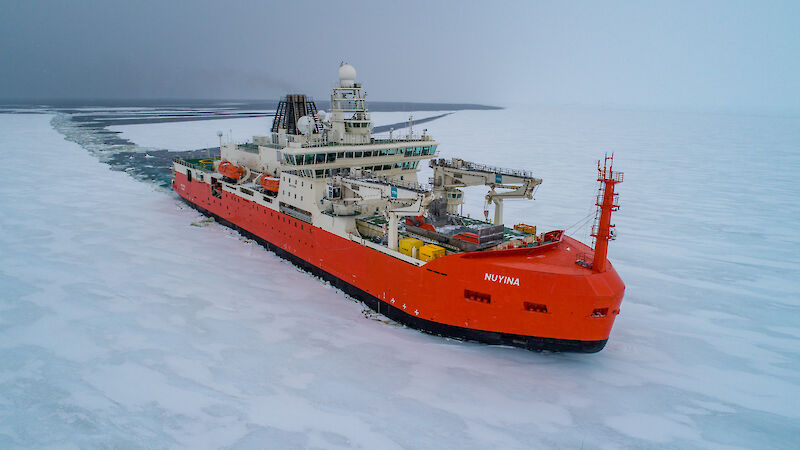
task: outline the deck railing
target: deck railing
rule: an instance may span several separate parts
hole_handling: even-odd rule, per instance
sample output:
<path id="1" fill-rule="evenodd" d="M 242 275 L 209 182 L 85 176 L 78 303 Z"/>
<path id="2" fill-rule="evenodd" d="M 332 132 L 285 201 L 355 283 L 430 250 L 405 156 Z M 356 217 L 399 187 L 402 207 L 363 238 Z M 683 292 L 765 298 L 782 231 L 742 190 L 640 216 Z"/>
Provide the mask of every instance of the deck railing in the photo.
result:
<path id="1" fill-rule="evenodd" d="M 387 177 L 373 175 L 368 172 L 365 176 L 355 177 L 357 176 L 349 176 L 344 178 L 347 179 L 365 182 L 371 182 L 408 189 L 417 192 L 426 192 L 431 191 L 431 185 L 410 181 L 391 179 Z"/>
<path id="2" fill-rule="evenodd" d="M 389 139 L 388 137 L 380 137 L 372 138 L 368 141 L 364 142 L 362 137 L 349 139 L 345 138 L 345 142 L 324 141 L 320 138 L 302 144 L 302 148 L 315 147 L 359 145 L 380 144 L 389 144 L 411 142 L 425 142 L 434 140 L 429 136 L 423 136 L 411 135 L 413 136 L 408 136 Z"/>
<path id="3" fill-rule="evenodd" d="M 187 161 L 182 158 L 178 157 L 174 157 L 172 161 L 175 163 L 177 163 L 193 169 L 198 170 L 205 172 L 209 172 L 209 170 L 206 166 L 193 163 Z"/>
<path id="4" fill-rule="evenodd" d="M 430 161 L 431 167 L 435 166 L 446 167 L 457 169 L 467 169 L 482 172 L 515 176 L 522 178 L 534 178 L 533 173 L 530 171 L 519 169 L 504 168 L 460 160 L 436 159 Z"/>

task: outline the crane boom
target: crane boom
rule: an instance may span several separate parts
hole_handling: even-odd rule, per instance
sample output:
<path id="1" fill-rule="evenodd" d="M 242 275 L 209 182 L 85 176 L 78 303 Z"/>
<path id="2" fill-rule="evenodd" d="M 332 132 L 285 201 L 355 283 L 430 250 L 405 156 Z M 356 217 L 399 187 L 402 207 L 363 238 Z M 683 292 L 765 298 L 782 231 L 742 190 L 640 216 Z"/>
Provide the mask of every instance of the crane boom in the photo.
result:
<path id="1" fill-rule="evenodd" d="M 330 199 L 331 201 L 342 204 L 359 202 L 363 203 L 367 202 L 382 205 L 384 214 L 388 221 L 387 240 L 389 249 L 397 250 L 399 237 L 399 222 L 401 217 L 416 216 L 421 215 L 432 199 L 431 191 L 418 184 L 388 179 L 364 177 L 345 177 L 336 181 L 328 190 L 333 191 L 338 187 L 339 197 Z M 348 197 L 342 196 L 343 191 L 348 193 Z"/>
<path id="2" fill-rule="evenodd" d="M 447 211 L 454 214 L 458 212 L 457 208 L 463 204 L 463 192 L 458 188 L 470 186 L 488 186 L 490 189 L 486 196 L 487 203 L 495 203 L 494 225 L 502 224 L 503 200 L 507 198 L 520 198 L 531 199 L 536 186 L 542 183 L 541 179 L 534 177 L 530 171 L 492 167 L 455 158 L 451 160 L 435 159 L 430 161 L 430 165 L 434 172 L 432 181 L 435 196 L 447 199 Z M 496 189 L 503 189 L 499 193 Z"/>

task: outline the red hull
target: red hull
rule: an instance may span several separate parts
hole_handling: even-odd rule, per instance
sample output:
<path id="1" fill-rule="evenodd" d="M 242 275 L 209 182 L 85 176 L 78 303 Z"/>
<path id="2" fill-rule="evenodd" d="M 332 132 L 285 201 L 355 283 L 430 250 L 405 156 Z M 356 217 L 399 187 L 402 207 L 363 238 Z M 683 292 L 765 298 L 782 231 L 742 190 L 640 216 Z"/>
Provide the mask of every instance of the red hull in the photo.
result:
<path id="1" fill-rule="evenodd" d="M 574 263 L 579 254 L 591 253 L 591 248 L 567 236 L 557 245 L 542 249 L 519 249 L 447 255 L 418 267 L 248 200 L 223 191 L 220 198 L 212 196 L 208 184 L 195 180 L 190 181 L 181 172 L 174 172 L 173 188 L 188 203 L 254 237 L 277 253 L 330 280 L 377 311 L 413 327 L 443 335 L 536 349 L 594 352 L 601 350 L 608 338 L 626 287 L 609 262 L 601 274 Z"/>

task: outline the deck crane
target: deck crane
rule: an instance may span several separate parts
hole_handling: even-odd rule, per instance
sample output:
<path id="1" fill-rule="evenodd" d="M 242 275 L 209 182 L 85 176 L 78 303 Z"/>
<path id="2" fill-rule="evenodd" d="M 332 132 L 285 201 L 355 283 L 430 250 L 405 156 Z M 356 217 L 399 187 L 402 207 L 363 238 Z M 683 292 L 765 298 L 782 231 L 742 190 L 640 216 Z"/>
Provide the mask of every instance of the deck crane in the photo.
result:
<path id="1" fill-rule="evenodd" d="M 399 240 L 399 224 L 400 218 L 421 215 L 433 199 L 431 191 L 416 183 L 406 182 L 382 178 L 362 177 L 342 177 L 330 185 L 328 198 L 334 205 L 338 203 L 343 205 L 348 202 L 366 204 L 381 205 L 388 222 L 387 239 L 389 248 L 397 251 Z M 335 193 L 338 187 L 338 199 Z"/>
<path id="2" fill-rule="evenodd" d="M 430 165 L 434 172 L 432 182 L 435 197 L 447 199 L 447 212 L 453 214 L 458 213 L 458 207 L 463 205 L 463 192 L 457 188 L 471 186 L 489 186 L 490 190 L 486 196 L 487 203 L 495 203 L 494 225 L 499 225 L 503 224 L 503 200 L 509 198 L 522 198 L 531 199 L 536 186 L 542 183 L 541 179 L 535 177 L 528 171 L 493 167 L 454 158 L 450 160 L 442 159 L 434 159 L 430 161 Z M 504 189 L 500 193 L 495 189 Z"/>

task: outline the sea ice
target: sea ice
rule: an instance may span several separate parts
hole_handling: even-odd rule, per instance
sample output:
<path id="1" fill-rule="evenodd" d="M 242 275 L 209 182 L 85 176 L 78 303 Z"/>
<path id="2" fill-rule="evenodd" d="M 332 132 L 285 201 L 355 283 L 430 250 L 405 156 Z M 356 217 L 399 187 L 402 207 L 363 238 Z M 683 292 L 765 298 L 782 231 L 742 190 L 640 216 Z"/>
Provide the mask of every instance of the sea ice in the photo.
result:
<path id="1" fill-rule="evenodd" d="M 219 146 L 218 131 L 223 133 L 225 142 L 231 138 L 236 142 L 244 142 L 252 139 L 253 135 L 267 135 L 274 117 L 253 117 L 246 118 L 169 122 L 150 124 L 116 125 L 108 127 L 109 131 L 120 132 L 122 137 L 136 143 L 139 147 L 148 148 L 164 149 L 174 151 L 194 150 Z"/>
<path id="2" fill-rule="evenodd" d="M 223 138 L 226 142 L 232 138 L 234 142 L 244 142 L 252 140 L 252 136 L 263 136 L 268 135 L 274 117 L 261 117 L 188 121 L 108 126 L 108 130 L 119 133 L 121 137 L 135 143 L 142 148 L 150 148 L 180 151 L 219 147 L 218 130 L 224 134 Z M 395 112 L 372 112 L 371 115 L 376 126 L 391 124 L 408 121 L 409 116 L 413 114 L 415 120 L 438 115 L 447 112 L 427 111 L 417 113 L 413 112 Z M 426 123 L 419 126 L 414 133 L 418 134 L 429 125 Z M 398 134 L 400 129 L 408 127 L 405 125 L 398 127 Z"/>
<path id="3" fill-rule="evenodd" d="M 425 125 L 441 143 L 440 155 L 533 170 L 545 180 L 534 202 L 506 202 L 506 222 L 527 221 L 542 228 L 569 226 L 593 211 L 595 159 L 606 151 L 616 151 L 615 167 L 626 172 L 620 189 L 623 208 L 615 216 L 620 238 L 611 245 L 610 258 L 628 286 L 621 312 L 606 350 L 594 355 L 540 353 L 447 340 L 385 322 L 340 292 L 182 204 L 174 194 L 113 170 L 51 128 L 49 115 L 0 114 L 0 152 L 6 168 L 0 194 L 0 448 L 14 447 L 365 448 L 615 448 L 712 447 L 795 448 L 800 446 L 800 366 L 798 204 L 800 122 L 795 118 L 560 109 L 513 108 L 501 111 L 461 111 Z M 179 142 L 184 129 L 174 128 L 159 142 Z M 480 197 L 464 210 L 482 216 Z M 141 126 L 141 137 L 159 125 Z"/>

